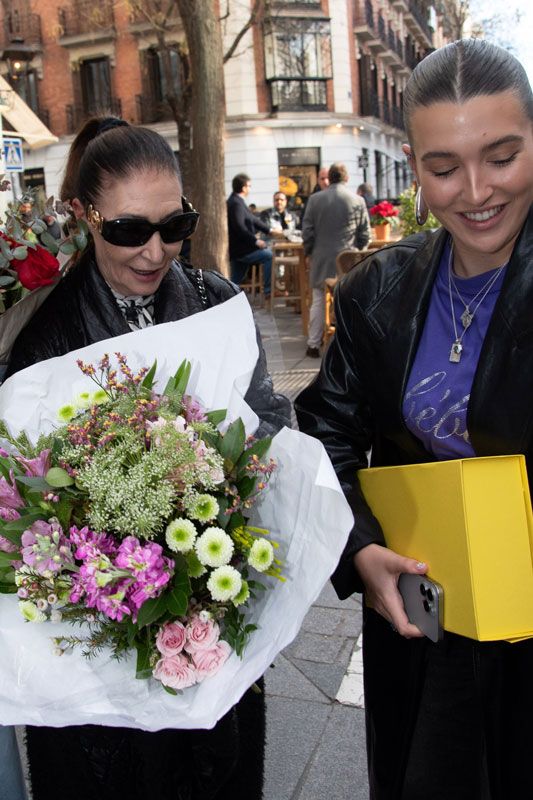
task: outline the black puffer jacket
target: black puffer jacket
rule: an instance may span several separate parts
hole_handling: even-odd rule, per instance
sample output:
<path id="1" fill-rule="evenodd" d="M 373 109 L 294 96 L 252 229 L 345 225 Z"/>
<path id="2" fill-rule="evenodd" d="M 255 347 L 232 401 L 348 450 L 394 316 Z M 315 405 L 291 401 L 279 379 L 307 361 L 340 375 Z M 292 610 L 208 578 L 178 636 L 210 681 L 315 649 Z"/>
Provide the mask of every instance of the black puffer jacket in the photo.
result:
<path id="1" fill-rule="evenodd" d="M 57 776 L 61 775 L 60 783 L 63 796 L 86 800 L 145 800 L 148 796 L 165 800 L 261 800 L 265 731 L 264 697 L 249 690 L 238 704 L 210 731 L 163 730 L 153 734 L 130 729 L 86 725 L 60 729 L 31 727 L 27 729 L 27 741 L 34 800 L 51 800 L 57 796 Z M 8 368 L 9 375 L 37 362 L 60 355 L 104 339 L 125 334 L 130 330 L 95 262 L 92 253 L 88 252 L 50 295 L 15 341 Z M 155 294 L 155 324 L 182 319 L 233 297 L 239 289 L 217 273 L 199 271 L 175 262 Z M 271 434 L 290 424 L 290 404 L 286 398 L 274 393 L 258 333 L 259 358 L 245 399 L 260 418 L 259 436 Z"/>
<path id="2" fill-rule="evenodd" d="M 98 270 L 92 252 L 88 252 L 58 285 L 19 335 L 12 349 L 6 377 L 34 363 L 64 354 L 102 340 L 128 333 L 130 329 L 117 305 L 115 298 Z M 240 290 L 218 273 L 211 271 L 202 272 L 175 261 L 156 292 L 155 303 L 155 324 L 179 320 L 230 299 Z M 274 393 L 271 379 L 267 371 L 265 355 L 258 332 L 259 358 L 245 400 L 261 419 L 257 435 L 262 436 L 276 432 L 284 425 L 290 425 L 290 403 L 285 397 Z"/>

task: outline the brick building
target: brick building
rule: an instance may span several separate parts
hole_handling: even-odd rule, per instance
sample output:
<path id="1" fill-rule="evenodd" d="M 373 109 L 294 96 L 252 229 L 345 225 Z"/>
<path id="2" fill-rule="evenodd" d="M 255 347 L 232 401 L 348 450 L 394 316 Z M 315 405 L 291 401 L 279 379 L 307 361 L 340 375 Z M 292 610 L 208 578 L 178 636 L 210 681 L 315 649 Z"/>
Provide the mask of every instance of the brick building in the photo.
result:
<path id="1" fill-rule="evenodd" d="M 226 174 L 229 186 L 232 175 L 244 170 L 254 178 L 251 200 L 261 207 L 268 204 L 282 174 L 302 199 L 314 188 L 317 168 L 339 159 L 347 164 L 352 187 L 369 180 L 379 197 L 395 197 L 411 180 L 400 147 L 405 138 L 402 119 L 402 91 L 412 69 L 427 52 L 442 44 L 442 21 L 429 0 L 269 0 L 265 19 L 247 33 L 225 68 L 227 118 L 226 131 Z M 165 86 L 155 33 L 120 0 L 4 0 L 0 48 L 5 51 L 14 39 L 30 49 L 29 71 L 12 85 L 58 138 L 58 143 L 26 155 L 26 185 L 45 183 L 47 194 L 56 193 L 67 149 L 77 126 L 91 113 L 106 108 L 132 122 L 152 125 L 178 150 L 176 128 L 164 99 Z M 233 0 L 223 30 L 226 45 L 249 17 L 250 0 Z M 177 44 L 184 37 L 177 18 L 167 39 Z M 4 61 L 0 68 L 6 74 Z"/>

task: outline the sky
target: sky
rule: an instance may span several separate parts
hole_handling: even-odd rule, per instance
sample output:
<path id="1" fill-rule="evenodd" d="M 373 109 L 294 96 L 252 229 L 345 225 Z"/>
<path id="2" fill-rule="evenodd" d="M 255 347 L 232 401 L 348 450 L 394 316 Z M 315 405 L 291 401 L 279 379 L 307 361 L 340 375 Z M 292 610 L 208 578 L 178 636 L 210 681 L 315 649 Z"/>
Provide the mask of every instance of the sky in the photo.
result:
<path id="1" fill-rule="evenodd" d="M 513 52 L 522 62 L 528 73 L 530 81 L 533 86 L 533 0 L 471 0 L 470 6 L 474 17 L 487 17 L 493 14 L 501 14 L 506 22 L 503 29 L 502 34 L 506 41 L 513 45 Z M 514 17 L 514 10 L 519 10 L 521 14 L 520 23 L 516 23 Z M 504 43 L 497 41 L 497 36 L 494 40 L 498 43 Z"/>

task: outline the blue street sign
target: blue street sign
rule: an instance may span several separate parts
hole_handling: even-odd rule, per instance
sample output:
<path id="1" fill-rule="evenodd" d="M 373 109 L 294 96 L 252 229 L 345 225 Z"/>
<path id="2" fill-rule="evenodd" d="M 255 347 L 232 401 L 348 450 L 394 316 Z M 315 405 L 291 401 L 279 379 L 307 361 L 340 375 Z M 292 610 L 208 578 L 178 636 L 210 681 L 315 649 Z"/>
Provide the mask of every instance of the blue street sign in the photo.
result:
<path id="1" fill-rule="evenodd" d="M 3 136 L 3 153 L 6 172 L 24 172 L 24 162 L 22 145 L 22 141 L 20 138 L 7 136 Z"/>

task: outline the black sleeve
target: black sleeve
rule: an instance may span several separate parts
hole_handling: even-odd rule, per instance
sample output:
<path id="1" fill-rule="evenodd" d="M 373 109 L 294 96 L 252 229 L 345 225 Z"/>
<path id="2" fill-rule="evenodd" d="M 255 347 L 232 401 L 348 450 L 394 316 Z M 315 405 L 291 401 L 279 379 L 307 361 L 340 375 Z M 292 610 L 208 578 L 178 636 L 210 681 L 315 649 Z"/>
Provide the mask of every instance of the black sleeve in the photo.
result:
<path id="1" fill-rule="evenodd" d="M 252 216 L 243 203 L 239 202 L 233 202 L 228 205 L 228 224 L 232 236 L 242 244 L 249 246 L 251 251 L 257 248 L 255 236 L 251 229 L 246 224 L 248 213 Z M 256 222 L 254 217 L 253 225 L 254 230 Z"/>
<path id="2" fill-rule="evenodd" d="M 386 544 L 378 522 L 364 499 L 357 476 L 357 470 L 368 466 L 367 454 L 373 443 L 373 418 L 369 402 L 356 365 L 356 340 L 353 315 L 354 304 L 351 297 L 350 284 L 345 281 L 339 285 L 335 300 L 336 333 L 328 348 L 320 371 L 314 382 L 300 393 L 294 403 L 300 430 L 321 440 L 329 456 L 354 515 L 354 523 L 348 542 L 332 580 L 339 597 L 345 598 L 355 591 L 362 591 L 363 586 L 353 563 L 353 555 L 370 543 Z"/>

